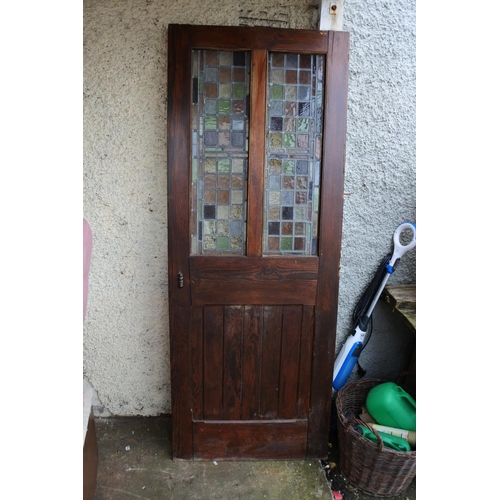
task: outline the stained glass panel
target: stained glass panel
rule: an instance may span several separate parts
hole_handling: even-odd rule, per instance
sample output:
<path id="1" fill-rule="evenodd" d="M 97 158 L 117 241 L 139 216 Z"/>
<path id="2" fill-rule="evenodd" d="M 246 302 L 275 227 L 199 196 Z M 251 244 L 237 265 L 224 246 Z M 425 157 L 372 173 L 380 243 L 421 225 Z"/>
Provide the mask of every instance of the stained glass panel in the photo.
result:
<path id="1" fill-rule="evenodd" d="M 268 66 L 266 153 L 265 180 L 264 232 L 263 237 L 265 254 L 283 254 L 316 255 L 318 239 L 318 221 L 323 120 L 323 80 L 324 56 L 275 53 L 270 53 Z"/>
<path id="2" fill-rule="evenodd" d="M 215 254 L 245 254 L 246 235 L 248 146 L 248 125 L 250 56 L 248 52 L 198 51 L 193 51 L 192 84 L 192 140 L 191 211 L 190 226 L 192 255 Z"/>

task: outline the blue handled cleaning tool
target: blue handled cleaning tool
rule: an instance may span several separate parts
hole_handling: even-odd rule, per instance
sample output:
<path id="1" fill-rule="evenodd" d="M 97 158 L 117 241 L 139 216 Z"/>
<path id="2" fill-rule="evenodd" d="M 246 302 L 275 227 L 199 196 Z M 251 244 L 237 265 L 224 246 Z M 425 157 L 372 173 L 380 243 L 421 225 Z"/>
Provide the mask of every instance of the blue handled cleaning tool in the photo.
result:
<path id="1" fill-rule="evenodd" d="M 404 254 L 416 246 L 416 224 L 409 222 L 405 222 L 396 229 L 393 240 L 394 244 L 393 254 L 385 257 L 381 263 L 375 276 L 359 302 L 353 314 L 354 330 L 348 337 L 335 361 L 332 385 L 332 395 L 344 386 L 369 338 L 365 340 L 366 336 L 372 325 L 371 315 L 389 278 L 393 273 L 397 265 Z M 402 245 L 400 240 L 402 231 L 410 229 L 413 234 L 412 240 L 407 245 Z"/>

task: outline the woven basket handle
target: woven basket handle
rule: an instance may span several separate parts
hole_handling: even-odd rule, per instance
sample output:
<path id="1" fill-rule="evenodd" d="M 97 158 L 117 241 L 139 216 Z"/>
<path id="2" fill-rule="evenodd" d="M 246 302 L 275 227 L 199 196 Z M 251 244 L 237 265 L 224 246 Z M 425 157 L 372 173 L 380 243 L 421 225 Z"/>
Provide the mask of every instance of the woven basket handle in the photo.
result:
<path id="1" fill-rule="evenodd" d="M 351 417 L 348 421 L 344 432 L 348 432 L 350 427 L 354 424 L 356 424 L 361 425 L 366 427 L 372 432 L 376 435 L 378 442 L 378 450 L 380 453 L 383 449 L 384 445 L 381 437 L 377 430 L 372 427 L 371 425 L 356 418 Z"/>

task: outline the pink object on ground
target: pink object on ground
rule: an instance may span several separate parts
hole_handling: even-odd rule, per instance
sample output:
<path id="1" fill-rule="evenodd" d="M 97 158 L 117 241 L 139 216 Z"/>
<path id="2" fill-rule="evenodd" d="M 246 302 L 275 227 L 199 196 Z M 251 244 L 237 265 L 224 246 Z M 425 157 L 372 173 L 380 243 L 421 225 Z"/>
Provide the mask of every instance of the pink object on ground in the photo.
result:
<path id="1" fill-rule="evenodd" d="M 89 274 L 91 258 L 92 246 L 92 232 L 89 224 L 86 219 L 83 219 L 83 320 L 85 319 L 87 307 Z"/>

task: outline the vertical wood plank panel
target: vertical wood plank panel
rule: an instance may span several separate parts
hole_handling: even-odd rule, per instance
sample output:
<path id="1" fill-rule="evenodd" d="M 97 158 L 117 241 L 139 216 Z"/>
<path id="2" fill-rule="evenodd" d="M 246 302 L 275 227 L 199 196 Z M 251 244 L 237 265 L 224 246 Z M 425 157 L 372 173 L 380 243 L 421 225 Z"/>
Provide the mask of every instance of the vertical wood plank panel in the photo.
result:
<path id="1" fill-rule="evenodd" d="M 278 404 L 280 371 L 281 349 L 282 321 L 282 312 L 283 308 L 280 306 L 269 306 L 264 308 L 264 314 L 262 340 L 262 371 L 261 394 L 260 417 L 270 419 L 277 418 L 278 414 Z"/>
<path id="2" fill-rule="evenodd" d="M 311 376 L 312 349 L 314 334 L 314 307 L 306 305 L 303 309 L 301 332 L 300 350 L 299 373 L 297 404 L 297 418 L 306 418 L 308 414 L 310 400 Z"/>
<path id="3" fill-rule="evenodd" d="M 302 306 L 287 306 L 283 308 L 283 323 L 281 355 L 279 403 L 279 417 L 285 419 L 291 419 L 296 417 L 296 408 L 298 384 L 298 372 L 300 352 L 300 345 L 302 318 Z"/>
<path id="4" fill-rule="evenodd" d="M 243 369 L 242 392 L 242 411 L 241 418 L 244 420 L 250 420 L 258 418 L 259 413 L 260 393 L 261 371 L 261 361 L 262 357 L 261 348 L 262 315 L 260 306 L 246 306 L 244 309 L 243 334 Z"/>
<path id="5" fill-rule="evenodd" d="M 243 309 L 239 306 L 228 306 L 224 308 L 224 354 L 223 413 L 224 419 L 233 420 L 239 419 L 241 414 L 241 394 L 242 372 L 242 345 Z"/>
<path id="6" fill-rule="evenodd" d="M 193 419 L 198 420 L 203 419 L 203 365 L 204 361 L 203 350 L 203 307 L 192 307 L 191 323 L 191 345 L 192 367 L 192 397 Z"/>
<path id="7" fill-rule="evenodd" d="M 223 306 L 208 306 L 204 308 L 204 412 L 204 419 L 222 419 L 222 414 L 223 358 Z"/>

